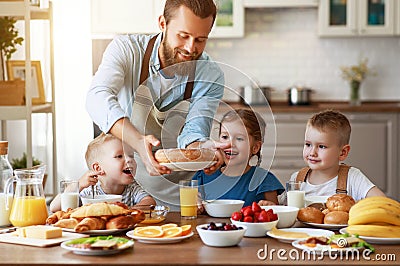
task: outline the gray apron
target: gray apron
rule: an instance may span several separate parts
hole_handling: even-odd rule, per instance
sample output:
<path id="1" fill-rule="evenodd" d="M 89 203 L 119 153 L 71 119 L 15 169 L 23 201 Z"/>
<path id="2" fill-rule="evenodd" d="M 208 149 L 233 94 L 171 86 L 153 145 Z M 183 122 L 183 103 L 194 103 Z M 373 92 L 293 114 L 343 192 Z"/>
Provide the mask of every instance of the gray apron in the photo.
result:
<path id="1" fill-rule="evenodd" d="M 185 123 L 189 108 L 193 85 L 194 70 L 186 84 L 184 98 L 185 99 L 166 111 L 160 111 L 155 105 L 149 88 L 144 85 L 149 75 L 149 63 L 151 52 L 154 46 L 154 42 L 157 36 L 155 36 L 150 40 L 146 49 L 142 64 L 140 80 L 140 84 L 136 91 L 132 111 L 131 122 L 140 133 L 144 135 L 153 135 L 161 141 L 161 145 L 155 148 L 177 148 L 177 138 Z M 167 205 L 173 210 L 179 210 L 179 188 L 178 186 L 179 180 L 187 179 L 191 179 L 195 172 L 173 172 L 169 175 L 151 176 L 147 171 L 139 155 L 136 152 L 135 157 L 137 164 L 137 169 L 135 179 L 147 192 L 153 196 L 159 205 Z"/>

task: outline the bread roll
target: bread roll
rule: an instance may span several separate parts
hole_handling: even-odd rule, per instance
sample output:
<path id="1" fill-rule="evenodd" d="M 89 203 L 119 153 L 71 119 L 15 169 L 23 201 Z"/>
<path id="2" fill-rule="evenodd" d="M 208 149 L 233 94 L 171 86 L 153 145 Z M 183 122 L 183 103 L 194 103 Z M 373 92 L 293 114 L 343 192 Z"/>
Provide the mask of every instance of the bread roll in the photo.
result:
<path id="1" fill-rule="evenodd" d="M 346 194 L 337 194 L 333 195 L 327 199 L 326 205 L 329 211 L 340 211 L 349 212 L 350 208 L 355 204 L 355 200 L 350 196 Z"/>
<path id="2" fill-rule="evenodd" d="M 324 219 L 324 215 L 319 209 L 312 207 L 306 207 L 300 209 L 297 217 L 299 221 L 306 222 L 317 223 L 322 224 Z"/>
<path id="3" fill-rule="evenodd" d="M 160 163 L 187 162 L 204 162 L 216 160 L 214 151 L 210 149 L 161 149 L 156 151 L 155 155 L 155 159 Z"/>
<path id="4" fill-rule="evenodd" d="M 326 214 L 324 218 L 324 223 L 327 224 L 348 224 L 349 214 L 348 212 L 340 211 L 331 211 Z"/>
<path id="5" fill-rule="evenodd" d="M 101 230 L 106 228 L 106 222 L 104 219 L 95 217 L 87 217 L 78 223 L 74 229 L 75 232 L 82 232 L 92 230 Z"/>
<path id="6" fill-rule="evenodd" d="M 131 214 L 129 213 L 133 212 L 127 208 L 124 207 L 126 206 L 121 206 L 121 204 L 116 204 L 112 203 L 102 202 L 103 203 L 98 203 L 88 204 L 75 209 L 74 210 L 69 217 L 74 218 L 97 217 L 106 217 Z"/>

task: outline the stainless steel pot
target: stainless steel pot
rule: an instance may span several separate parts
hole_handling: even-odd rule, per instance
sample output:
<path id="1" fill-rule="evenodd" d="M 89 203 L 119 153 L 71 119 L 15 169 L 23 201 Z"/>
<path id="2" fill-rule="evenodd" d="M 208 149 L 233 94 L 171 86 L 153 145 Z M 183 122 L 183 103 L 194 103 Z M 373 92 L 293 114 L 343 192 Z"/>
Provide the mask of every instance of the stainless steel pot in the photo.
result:
<path id="1" fill-rule="evenodd" d="M 293 86 L 295 87 L 291 87 L 287 90 L 288 96 L 288 104 L 291 105 L 310 105 L 311 103 L 311 95 L 313 92 L 313 90 L 309 88 L 305 87 L 297 87 Z"/>
<path id="2" fill-rule="evenodd" d="M 243 86 L 245 87 L 240 87 L 240 93 L 241 97 L 240 101 L 245 104 L 252 105 L 259 105 L 266 104 L 268 100 L 269 104 L 271 99 L 271 94 L 272 88 L 267 86 Z"/>

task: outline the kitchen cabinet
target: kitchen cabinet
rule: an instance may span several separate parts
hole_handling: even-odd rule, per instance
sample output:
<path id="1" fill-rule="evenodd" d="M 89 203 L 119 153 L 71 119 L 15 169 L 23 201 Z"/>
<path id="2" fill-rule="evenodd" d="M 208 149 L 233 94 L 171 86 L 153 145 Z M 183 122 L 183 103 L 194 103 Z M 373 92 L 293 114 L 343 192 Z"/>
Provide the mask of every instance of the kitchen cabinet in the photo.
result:
<path id="1" fill-rule="evenodd" d="M 159 16 L 163 14 L 165 0 L 116 0 L 112 1 L 108 0 L 91 0 L 91 25 L 92 39 L 112 39 L 116 34 L 135 33 L 155 33 L 159 32 L 158 21 Z M 217 0 L 217 4 L 222 5 L 217 15 L 215 24 L 210 34 L 210 38 L 231 37 L 243 37 L 244 33 L 244 10 L 242 0 Z"/>
<path id="2" fill-rule="evenodd" d="M 243 4 L 245 8 L 281 8 L 286 7 L 290 8 L 295 7 L 317 7 L 318 5 L 319 0 L 243 0 Z"/>
<path id="3" fill-rule="evenodd" d="M 319 6 L 319 14 L 318 23 L 320 36 L 391 36 L 395 35 L 395 25 L 398 15 L 395 10 L 399 4 L 397 1 L 391 0 L 321 0 Z"/>
<path id="4" fill-rule="evenodd" d="M 218 11 L 214 25 L 209 36 L 211 38 L 227 38 L 244 37 L 244 13 L 243 0 L 216 0 Z"/>
<path id="5" fill-rule="evenodd" d="M 399 131 L 400 115 L 396 113 L 344 113 L 350 121 L 352 128 L 351 138 L 350 140 L 351 150 L 349 155 L 345 162 L 362 170 L 366 176 L 389 196 L 399 200 L 399 186 L 397 181 L 399 173 L 398 161 L 400 148 L 398 137 Z M 288 181 L 292 173 L 306 166 L 302 157 L 302 153 L 304 142 L 304 136 L 307 120 L 314 113 L 293 113 L 275 114 L 276 134 L 276 147 L 274 159 L 270 170 L 278 177 L 283 184 Z M 274 144 L 274 140 L 267 135 L 263 148 L 263 154 L 273 154 Z"/>
<path id="6" fill-rule="evenodd" d="M 58 190 L 56 182 L 57 164 L 56 139 L 55 94 L 54 77 L 53 32 L 52 3 L 50 2 L 48 7 L 44 8 L 40 8 L 37 6 L 32 6 L 29 0 L 23 1 L 0 1 L 0 16 L 11 16 L 19 20 L 24 20 L 24 26 L 23 43 L 25 50 L 25 66 L 26 72 L 30 73 L 32 68 L 31 53 L 31 44 L 36 36 L 31 36 L 31 24 L 33 20 L 40 20 L 48 22 L 43 24 L 48 25 L 50 47 L 48 55 L 49 59 L 49 73 L 50 79 L 50 95 L 51 101 L 44 104 L 32 105 L 33 87 L 33 80 L 30 75 L 26 75 L 25 82 L 25 104 L 17 106 L 0 106 L 1 136 L 2 139 L 7 139 L 6 129 L 8 120 L 24 120 L 26 123 L 26 143 L 27 165 L 32 166 L 32 147 L 33 143 L 32 136 L 32 117 L 36 114 L 44 114 L 51 117 L 51 128 L 50 132 L 52 140 L 52 156 L 48 156 L 52 161 L 51 175 L 48 175 L 52 178 L 53 192 Z"/>
<path id="7" fill-rule="evenodd" d="M 133 33 L 154 33 L 159 32 L 158 23 L 158 17 L 162 15 L 165 2 L 165 0 L 112 0 L 114 1 L 106 0 L 91 0 L 91 30 L 94 38 L 112 38 L 112 36 L 116 34 Z"/>

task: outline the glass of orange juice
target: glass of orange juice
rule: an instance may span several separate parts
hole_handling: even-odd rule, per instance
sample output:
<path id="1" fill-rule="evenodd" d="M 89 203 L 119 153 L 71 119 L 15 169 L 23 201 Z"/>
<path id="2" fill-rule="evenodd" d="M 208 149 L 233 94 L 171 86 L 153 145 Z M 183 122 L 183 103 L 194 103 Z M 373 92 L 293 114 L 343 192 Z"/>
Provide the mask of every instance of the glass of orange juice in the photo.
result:
<path id="1" fill-rule="evenodd" d="M 197 208 L 198 186 L 198 181 L 196 180 L 180 180 L 179 184 L 180 192 L 180 199 L 181 217 L 187 219 L 193 219 L 197 218 Z"/>

